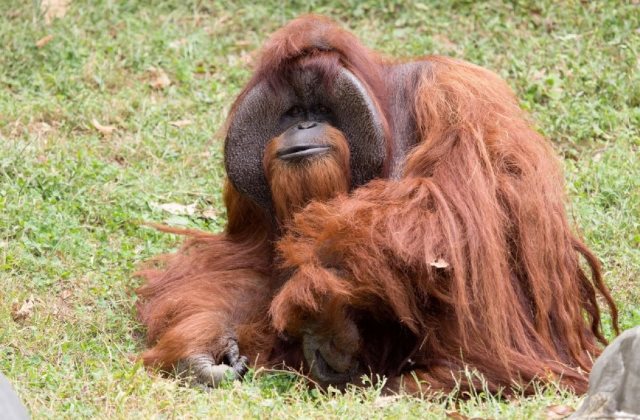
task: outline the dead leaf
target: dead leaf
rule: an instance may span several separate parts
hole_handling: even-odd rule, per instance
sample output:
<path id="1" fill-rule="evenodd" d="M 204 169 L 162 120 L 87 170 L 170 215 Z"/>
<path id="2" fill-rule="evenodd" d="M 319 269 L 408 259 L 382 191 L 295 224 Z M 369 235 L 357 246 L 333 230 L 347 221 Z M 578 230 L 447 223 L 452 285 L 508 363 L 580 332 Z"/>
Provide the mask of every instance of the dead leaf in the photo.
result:
<path id="1" fill-rule="evenodd" d="M 552 405 L 545 408 L 545 419 L 560 419 L 565 418 L 572 414 L 575 410 L 571 407 L 566 405 Z"/>
<path id="2" fill-rule="evenodd" d="M 16 322 L 21 322 L 25 320 L 31 316 L 33 312 L 33 309 L 35 305 L 35 300 L 32 294 L 28 299 L 26 299 L 21 305 L 17 302 L 13 302 L 11 310 L 11 315 L 12 319 Z"/>
<path id="3" fill-rule="evenodd" d="M 149 70 L 150 78 L 149 83 L 152 88 L 157 89 L 164 89 L 170 85 L 171 85 L 171 81 L 168 76 L 163 69 L 159 68 L 151 67 Z"/>
<path id="4" fill-rule="evenodd" d="M 431 262 L 430 264 L 432 267 L 439 268 L 445 268 L 449 267 L 449 263 L 444 260 L 440 258 L 436 260 Z"/>
<path id="5" fill-rule="evenodd" d="M 51 296 L 43 302 L 44 310 L 49 314 L 62 321 L 66 321 L 73 317 L 74 312 L 70 304 L 73 296 L 73 291 L 69 289 L 64 289 L 56 296 Z"/>
<path id="6" fill-rule="evenodd" d="M 54 130 L 53 126 L 46 122 L 43 121 L 34 122 L 28 125 L 28 129 L 29 133 L 39 140 Z"/>
<path id="7" fill-rule="evenodd" d="M 117 127 L 116 126 L 108 125 L 103 125 L 100 123 L 95 119 L 93 119 L 92 122 L 93 126 L 103 135 L 107 137 L 111 135 L 115 131 Z"/>
<path id="8" fill-rule="evenodd" d="M 43 14 L 45 24 L 49 25 L 51 22 L 57 18 L 63 18 L 66 14 L 69 5 L 71 1 L 69 0 L 41 0 L 40 9 Z"/>
<path id="9" fill-rule="evenodd" d="M 126 159 L 123 155 L 119 154 L 115 154 L 113 157 L 113 159 L 117 164 L 121 166 L 125 166 L 127 164 L 127 160 Z"/>
<path id="10" fill-rule="evenodd" d="M 184 120 L 178 120 L 169 122 L 169 125 L 171 125 L 175 127 L 180 128 L 187 126 L 193 123 L 192 120 L 186 119 L 182 119 Z"/>
<path id="11" fill-rule="evenodd" d="M 152 206 L 169 213 L 175 215 L 189 215 L 189 216 L 194 214 L 196 210 L 196 204 L 187 205 L 183 205 L 178 203 L 165 203 L 163 204 L 157 204 Z"/>
<path id="12" fill-rule="evenodd" d="M 35 43 L 36 47 L 39 48 L 39 49 L 44 47 L 45 46 L 54 39 L 54 35 L 51 35 L 51 34 L 42 38 Z"/>
<path id="13" fill-rule="evenodd" d="M 59 296 L 62 300 L 66 300 L 73 296 L 73 291 L 68 289 L 64 289 L 60 294 L 60 296 Z"/>
<path id="14" fill-rule="evenodd" d="M 214 220 L 218 217 L 218 213 L 215 209 L 211 208 L 206 208 L 202 213 L 202 217 L 206 219 L 213 220 Z"/>
<path id="15" fill-rule="evenodd" d="M 73 311 L 69 304 L 63 299 L 59 298 L 55 303 L 56 304 L 51 305 L 50 309 L 55 317 L 60 320 L 66 320 L 70 319 L 73 315 Z"/>

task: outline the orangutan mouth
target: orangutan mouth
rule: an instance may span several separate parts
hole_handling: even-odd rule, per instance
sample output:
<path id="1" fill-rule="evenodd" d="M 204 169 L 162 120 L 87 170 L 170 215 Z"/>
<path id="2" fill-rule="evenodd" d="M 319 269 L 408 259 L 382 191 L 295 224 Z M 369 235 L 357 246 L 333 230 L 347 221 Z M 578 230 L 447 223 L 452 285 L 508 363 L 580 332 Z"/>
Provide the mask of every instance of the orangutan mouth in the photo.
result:
<path id="1" fill-rule="evenodd" d="M 292 161 L 299 160 L 320 154 L 323 154 L 329 151 L 330 147 L 325 145 L 298 145 L 290 147 L 278 151 L 276 155 L 278 159 L 288 161 Z"/>

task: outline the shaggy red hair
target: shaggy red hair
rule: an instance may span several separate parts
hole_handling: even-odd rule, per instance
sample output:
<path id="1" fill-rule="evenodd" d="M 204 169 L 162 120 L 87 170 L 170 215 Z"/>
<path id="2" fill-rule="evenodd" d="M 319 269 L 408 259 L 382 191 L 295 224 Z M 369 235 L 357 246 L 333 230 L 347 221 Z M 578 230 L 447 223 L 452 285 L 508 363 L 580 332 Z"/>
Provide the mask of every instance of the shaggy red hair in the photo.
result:
<path id="1" fill-rule="evenodd" d="M 495 73 L 461 61 L 430 55 L 420 60 L 429 64 L 411 88 L 415 94 L 406 105 L 415 118 L 419 141 L 405 157 L 402 175 L 396 179 L 378 179 L 349 192 L 348 148 L 340 132 L 332 134 L 338 152 L 323 164 L 298 173 L 279 167 L 268 144 L 264 164 L 276 211 L 275 218 L 227 183 L 224 192 L 229 224 L 221 235 L 182 230 L 189 238 L 179 252 L 160 258 L 162 265 L 138 272 L 147 282 L 138 290 L 140 318 L 147 328 L 150 349 L 143 354 L 145 364 L 168 369 L 187 356 L 206 352 L 221 360 L 219 339 L 236 336 L 241 350 L 255 364 L 300 366 L 303 357 L 297 339 L 310 321 L 362 360 L 370 372 L 389 376 L 388 386 L 396 388 L 443 390 L 481 387 L 462 373 L 471 367 L 483 375 L 491 391 L 517 386 L 531 393 L 531 380 L 556 380 L 580 393 L 586 390 L 588 372 L 604 340 L 597 294 L 604 298 L 617 331 L 617 310 L 603 281 L 598 260 L 572 230 L 566 218 L 563 179 L 559 164 L 547 140 L 534 130 L 508 86 Z M 353 36 L 322 17 L 303 17 L 282 28 L 267 43 L 254 76 L 237 102 L 258 82 L 266 80 L 276 88 L 285 76 L 301 66 L 318 66 L 331 73 L 344 66 L 364 82 L 385 118 L 389 114 L 388 93 L 401 87 L 384 80 L 390 64 L 362 46 Z M 394 122 L 385 119 L 389 157 L 401 141 L 391 136 Z"/>

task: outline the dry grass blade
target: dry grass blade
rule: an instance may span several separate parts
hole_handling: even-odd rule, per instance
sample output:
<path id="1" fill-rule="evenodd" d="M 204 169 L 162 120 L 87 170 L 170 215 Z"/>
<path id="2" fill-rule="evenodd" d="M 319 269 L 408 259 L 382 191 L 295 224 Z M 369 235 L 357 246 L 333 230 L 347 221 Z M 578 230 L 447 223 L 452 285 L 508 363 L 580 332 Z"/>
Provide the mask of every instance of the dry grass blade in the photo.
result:
<path id="1" fill-rule="evenodd" d="M 179 128 L 185 127 L 192 124 L 193 122 L 192 120 L 186 119 L 181 119 L 183 120 L 178 120 L 169 122 L 169 125 Z"/>
<path id="2" fill-rule="evenodd" d="M 35 44 L 38 49 L 42 48 L 52 41 L 54 39 L 54 35 L 48 35 L 38 40 Z"/>
<path id="3" fill-rule="evenodd" d="M 103 136 L 108 137 L 113 134 L 117 127 L 114 125 L 104 125 L 99 123 L 98 120 L 94 119 L 90 121 L 92 122 L 91 123 Z"/>
<path id="4" fill-rule="evenodd" d="M 116 126 L 108 125 L 104 125 L 100 123 L 95 119 L 93 119 L 92 122 L 93 126 L 103 135 L 106 136 L 110 136 L 115 131 L 117 127 Z"/>

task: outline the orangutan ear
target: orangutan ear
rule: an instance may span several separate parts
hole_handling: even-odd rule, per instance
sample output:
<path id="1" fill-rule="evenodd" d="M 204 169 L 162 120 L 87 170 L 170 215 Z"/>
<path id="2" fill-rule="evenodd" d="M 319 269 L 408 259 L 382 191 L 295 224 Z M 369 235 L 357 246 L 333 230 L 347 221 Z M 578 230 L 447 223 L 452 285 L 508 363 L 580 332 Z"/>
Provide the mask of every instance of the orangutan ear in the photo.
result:
<path id="1" fill-rule="evenodd" d="M 351 158 L 350 162 L 353 188 L 363 184 L 381 174 L 386 156 L 385 124 L 375 99 L 371 97 L 363 83 L 351 72 L 343 68 L 337 74 L 335 80 L 325 83 L 314 74 L 304 73 L 294 74 L 287 81 L 290 85 L 281 87 L 276 92 L 265 81 L 261 81 L 239 98 L 230 121 L 225 144 L 225 166 L 229 179 L 238 191 L 250 197 L 260 205 L 266 208 L 271 208 L 271 198 L 262 163 L 266 143 L 283 132 L 288 127 L 282 126 L 282 116 L 295 104 L 306 104 L 323 103 L 329 106 L 336 128 L 343 132 L 349 144 Z"/>

